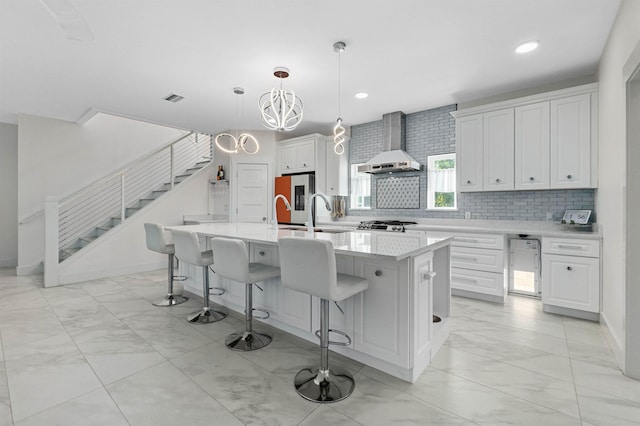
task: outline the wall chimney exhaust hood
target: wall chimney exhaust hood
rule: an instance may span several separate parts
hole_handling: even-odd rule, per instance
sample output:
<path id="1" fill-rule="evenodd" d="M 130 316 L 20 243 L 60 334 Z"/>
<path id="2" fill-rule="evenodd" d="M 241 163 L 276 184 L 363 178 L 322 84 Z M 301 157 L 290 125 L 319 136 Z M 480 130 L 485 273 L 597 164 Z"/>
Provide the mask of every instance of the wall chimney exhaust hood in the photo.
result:
<path id="1" fill-rule="evenodd" d="M 374 174 L 383 173 L 415 171 L 419 171 L 421 167 L 419 163 L 404 151 L 405 143 L 405 114 L 400 111 L 383 115 L 383 151 L 375 156 L 363 165 L 358 166 L 358 172 L 362 172 Z"/>

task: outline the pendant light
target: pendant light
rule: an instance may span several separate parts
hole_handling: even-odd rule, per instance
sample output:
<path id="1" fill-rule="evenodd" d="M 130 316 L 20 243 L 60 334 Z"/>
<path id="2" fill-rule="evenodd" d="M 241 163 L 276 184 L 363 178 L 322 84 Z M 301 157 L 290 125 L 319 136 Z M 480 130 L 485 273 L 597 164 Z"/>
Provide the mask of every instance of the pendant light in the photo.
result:
<path id="1" fill-rule="evenodd" d="M 236 125 L 236 137 L 228 133 L 220 133 L 215 138 L 215 143 L 218 148 L 224 152 L 231 154 L 235 154 L 241 151 L 248 154 L 256 154 L 259 150 L 259 144 L 256 138 L 252 135 L 248 133 L 243 133 L 237 136 L 238 130 Z M 235 87 L 233 90 L 235 94 L 242 95 L 241 121 L 242 123 L 244 112 L 244 89 L 240 87 Z M 229 148 L 225 148 L 222 143 L 223 139 L 228 139 Z M 254 150 L 249 150 L 248 147 L 250 147 L 253 146 Z"/>
<path id="2" fill-rule="evenodd" d="M 340 41 L 333 44 L 333 50 L 338 53 L 338 116 L 336 123 L 333 130 L 334 138 L 334 152 L 339 155 L 343 154 L 345 150 L 344 145 L 345 139 L 344 135 L 345 133 L 345 129 L 342 125 L 341 110 L 340 106 L 341 106 L 340 98 L 341 94 L 341 83 L 340 79 L 341 65 L 340 57 L 342 52 L 346 49 L 346 44 Z"/>
<path id="3" fill-rule="evenodd" d="M 276 67 L 274 70 L 274 76 L 280 79 L 280 89 L 273 88 L 270 92 L 264 93 L 259 100 L 259 106 L 263 125 L 269 129 L 280 131 L 289 131 L 294 129 L 301 123 L 303 116 L 303 104 L 299 97 L 296 96 L 293 90 L 286 90 L 282 88 L 282 81 L 289 76 L 289 70 L 284 67 Z"/>

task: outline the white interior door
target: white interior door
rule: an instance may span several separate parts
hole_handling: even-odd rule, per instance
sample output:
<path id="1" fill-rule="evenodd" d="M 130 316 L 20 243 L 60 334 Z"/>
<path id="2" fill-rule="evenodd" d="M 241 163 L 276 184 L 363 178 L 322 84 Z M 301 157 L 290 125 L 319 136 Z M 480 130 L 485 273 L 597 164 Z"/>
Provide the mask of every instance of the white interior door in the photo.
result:
<path id="1" fill-rule="evenodd" d="M 268 179 L 268 168 L 267 164 L 259 164 L 239 163 L 236 165 L 237 175 L 236 194 L 237 206 L 237 222 L 266 222 L 268 215 L 269 184 Z"/>

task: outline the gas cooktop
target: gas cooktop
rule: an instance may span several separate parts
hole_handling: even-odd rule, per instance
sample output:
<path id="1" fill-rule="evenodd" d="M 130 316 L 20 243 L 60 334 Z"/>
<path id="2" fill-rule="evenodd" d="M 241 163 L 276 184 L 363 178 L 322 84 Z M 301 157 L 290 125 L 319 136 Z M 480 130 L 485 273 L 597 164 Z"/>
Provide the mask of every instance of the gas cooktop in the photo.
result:
<path id="1" fill-rule="evenodd" d="M 375 230 L 382 231 L 401 232 L 405 232 L 405 225 L 414 225 L 417 223 L 411 221 L 389 220 L 373 220 L 371 221 L 362 221 L 357 227 L 358 230 Z"/>

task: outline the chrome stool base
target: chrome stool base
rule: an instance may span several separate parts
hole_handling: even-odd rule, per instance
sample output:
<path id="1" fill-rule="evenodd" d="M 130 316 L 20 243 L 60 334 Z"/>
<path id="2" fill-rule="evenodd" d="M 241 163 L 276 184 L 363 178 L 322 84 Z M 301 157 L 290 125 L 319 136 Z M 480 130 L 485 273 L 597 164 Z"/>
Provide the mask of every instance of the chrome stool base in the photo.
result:
<path id="1" fill-rule="evenodd" d="M 231 333 L 225 340 L 225 345 L 230 349 L 238 351 L 251 351 L 260 349 L 268 345 L 272 340 L 272 336 L 254 331 L 247 332 L 247 331 Z"/>
<path id="2" fill-rule="evenodd" d="M 348 397 L 353 391 L 355 387 L 355 382 L 352 376 L 348 372 L 339 370 L 324 370 L 307 368 L 299 371 L 294 380 L 294 384 L 298 394 L 309 401 L 321 403 L 328 403 L 340 401 Z"/>
<path id="3" fill-rule="evenodd" d="M 205 308 L 201 309 L 201 310 L 191 314 L 187 318 L 188 321 L 194 323 L 202 323 L 204 324 L 209 323 L 213 323 L 222 320 L 226 318 L 227 314 L 221 311 Z"/>
<path id="4" fill-rule="evenodd" d="M 152 303 L 155 306 L 161 307 L 165 307 L 177 305 L 181 304 L 187 301 L 188 299 L 187 297 L 176 295 L 170 294 L 164 297 L 164 298 Z"/>

